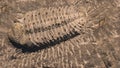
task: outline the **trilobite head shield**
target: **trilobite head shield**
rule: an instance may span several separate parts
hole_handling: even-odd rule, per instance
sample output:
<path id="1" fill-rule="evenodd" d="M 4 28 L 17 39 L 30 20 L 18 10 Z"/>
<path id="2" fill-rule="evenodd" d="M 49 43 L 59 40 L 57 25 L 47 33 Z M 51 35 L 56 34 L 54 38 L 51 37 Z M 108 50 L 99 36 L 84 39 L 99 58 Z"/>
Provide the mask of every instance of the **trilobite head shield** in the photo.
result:
<path id="1" fill-rule="evenodd" d="M 24 44 L 25 40 L 24 42 L 25 38 L 24 40 L 24 33 L 25 33 L 24 29 L 24 25 L 22 23 L 16 22 L 17 23 L 13 23 L 12 27 L 10 28 L 8 32 L 8 36 L 10 39 L 16 41 L 14 42 L 19 42 L 20 44 Z"/>

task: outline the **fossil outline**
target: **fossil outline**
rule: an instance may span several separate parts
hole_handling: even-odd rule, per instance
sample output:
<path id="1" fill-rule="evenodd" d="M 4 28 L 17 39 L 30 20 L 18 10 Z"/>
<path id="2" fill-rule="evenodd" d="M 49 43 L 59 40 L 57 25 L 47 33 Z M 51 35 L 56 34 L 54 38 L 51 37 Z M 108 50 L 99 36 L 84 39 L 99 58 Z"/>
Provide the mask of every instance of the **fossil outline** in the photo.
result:
<path id="1" fill-rule="evenodd" d="M 64 36 L 68 35 L 68 36 L 73 34 L 77 32 L 79 33 L 83 32 L 82 30 L 85 26 L 87 18 L 86 14 L 85 9 L 84 7 L 79 7 L 81 8 L 76 9 L 76 6 L 72 5 L 64 5 L 66 6 L 54 7 L 46 7 L 38 9 L 33 11 L 28 11 L 30 12 L 25 13 L 21 19 L 16 19 L 18 20 L 12 27 L 9 31 L 8 36 L 9 34 L 9 39 L 11 39 L 18 43 L 20 43 L 22 45 L 26 44 L 30 46 L 34 44 L 34 45 L 39 46 L 38 43 L 50 43 L 50 41 L 56 39 L 60 39 L 64 38 Z"/>

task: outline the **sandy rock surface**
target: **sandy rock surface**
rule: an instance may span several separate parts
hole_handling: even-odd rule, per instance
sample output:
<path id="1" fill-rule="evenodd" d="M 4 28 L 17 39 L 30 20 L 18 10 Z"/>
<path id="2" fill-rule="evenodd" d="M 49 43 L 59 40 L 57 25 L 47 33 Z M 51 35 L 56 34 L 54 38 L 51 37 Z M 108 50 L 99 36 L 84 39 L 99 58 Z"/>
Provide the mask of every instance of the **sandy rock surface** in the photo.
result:
<path id="1" fill-rule="evenodd" d="M 120 66 L 120 1 L 118 0 L 0 0 L 0 68 L 119 68 Z M 86 26 L 86 30 L 85 34 L 81 35 L 79 35 L 73 38 L 56 45 L 56 46 L 48 48 L 42 50 L 38 50 L 34 52 L 30 52 L 26 50 L 28 49 L 19 49 L 13 46 L 10 42 L 7 37 L 7 32 L 13 23 L 13 21 L 17 18 L 22 18 L 21 13 L 25 13 L 31 11 L 47 6 L 47 7 L 52 6 L 57 6 L 74 4 L 76 3 L 78 4 L 77 7 L 80 5 L 84 6 L 86 9 L 88 17 L 88 23 Z M 76 2 L 80 1 L 79 2 L 79 3 Z"/>

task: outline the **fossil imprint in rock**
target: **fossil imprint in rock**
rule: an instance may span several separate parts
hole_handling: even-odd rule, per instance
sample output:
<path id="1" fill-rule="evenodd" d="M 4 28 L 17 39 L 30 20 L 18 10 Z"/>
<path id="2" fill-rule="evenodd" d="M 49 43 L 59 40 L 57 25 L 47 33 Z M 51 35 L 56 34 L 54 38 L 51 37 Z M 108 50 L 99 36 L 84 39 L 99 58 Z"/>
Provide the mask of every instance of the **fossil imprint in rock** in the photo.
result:
<path id="1" fill-rule="evenodd" d="M 14 23 L 12 27 L 9 31 L 8 36 L 9 34 L 9 39 L 10 39 L 22 45 L 27 44 L 29 46 L 33 45 L 37 46 L 41 46 L 43 44 L 48 43 L 52 43 L 57 42 L 59 43 L 68 39 L 71 37 L 82 33 L 84 29 L 83 29 L 85 26 L 87 19 L 86 11 L 84 7 L 80 6 L 82 7 L 76 8 L 76 6 L 72 5 L 63 5 L 65 6 L 53 7 L 45 7 L 35 10 L 27 12 L 26 13 L 22 15 L 22 18 L 17 20 L 18 21 Z"/>

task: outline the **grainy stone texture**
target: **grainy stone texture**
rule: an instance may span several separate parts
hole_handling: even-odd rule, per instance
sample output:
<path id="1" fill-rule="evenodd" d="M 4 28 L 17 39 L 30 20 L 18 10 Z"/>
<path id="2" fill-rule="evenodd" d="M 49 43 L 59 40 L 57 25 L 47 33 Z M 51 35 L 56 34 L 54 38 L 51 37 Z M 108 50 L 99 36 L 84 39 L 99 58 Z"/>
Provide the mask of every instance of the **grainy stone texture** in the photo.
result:
<path id="1" fill-rule="evenodd" d="M 20 49 L 16 48 L 11 44 L 7 38 L 7 33 L 6 35 L 7 29 L 9 29 L 13 23 L 13 21 L 18 13 L 24 13 L 38 9 L 45 6 L 60 6 L 66 4 L 73 4 L 77 2 L 77 0 L 30 0 L 0 0 L 0 47 L 0 67 L 3 68 L 119 68 L 120 66 L 120 13 L 119 0 L 80 0 L 78 7 L 79 6 L 81 5 L 86 7 L 88 16 L 88 19 L 85 31 L 86 30 L 85 34 L 81 35 L 79 35 L 73 38 L 56 45 L 56 46 L 40 50 L 33 52 L 28 52 L 22 53 L 24 52 Z M 19 14 L 18 18 L 21 17 Z M 25 52 L 27 50 L 26 48 Z"/>

